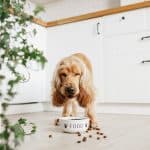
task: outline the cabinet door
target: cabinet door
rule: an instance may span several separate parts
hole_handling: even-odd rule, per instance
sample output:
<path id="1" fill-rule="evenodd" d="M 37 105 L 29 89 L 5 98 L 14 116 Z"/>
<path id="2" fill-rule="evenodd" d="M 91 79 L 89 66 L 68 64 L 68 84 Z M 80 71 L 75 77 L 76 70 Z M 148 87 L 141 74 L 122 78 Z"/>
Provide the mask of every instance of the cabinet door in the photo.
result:
<path id="1" fill-rule="evenodd" d="M 49 98 L 50 84 L 49 84 L 52 79 L 52 75 L 57 63 L 64 57 L 68 56 L 74 53 L 79 53 L 77 52 L 83 53 L 88 56 L 92 63 L 94 75 L 94 81 L 96 89 L 97 97 L 101 98 L 102 100 L 102 93 L 103 95 L 102 88 L 102 73 L 101 75 L 102 69 L 102 62 L 103 64 L 102 57 L 102 52 L 101 37 L 102 39 L 101 30 L 101 21 L 98 17 L 98 19 L 93 19 L 65 25 L 55 27 L 51 28 L 48 29 L 48 46 L 47 55 L 49 63 L 49 65 L 47 68 L 47 81 L 49 89 L 47 89 L 47 98 Z M 97 28 L 99 28 L 99 30 L 100 34 L 97 33 Z M 99 23 L 99 24 L 96 23 L 100 22 Z"/>
<path id="2" fill-rule="evenodd" d="M 18 70 L 26 77 L 28 81 L 23 83 L 18 84 L 16 88 L 17 93 L 18 93 L 14 99 L 13 99 L 12 103 L 20 103 L 37 102 L 44 101 L 45 99 L 45 78 L 45 70 L 42 70 L 39 65 L 34 62 L 30 62 L 28 65 L 28 69 L 23 69 L 23 67 L 18 67 Z M 28 31 L 29 31 L 34 28 L 38 31 L 37 32 L 36 36 L 32 37 L 34 36 L 28 35 L 28 37 L 29 43 L 33 44 L 36 47 L 44 52 L 46 49 L 46 29 L 43 27 L 33 24 L 29 27 Z"/>
<path id="3" fill-rule="evenodd" d="M 33 67 L 31 71 L 31 69 L 24 70 L 23 68 L 23 73 L 27 80 L 24 82 L 18 84 L 15 90 L 17 91 L 17 94 L 13 100 L 12 103 L 22 103 L 35 102 L 39 102 L 44 101 L 44 92 L 45 86 L 44 88 L 45 83 L 44 82 L 44 71 L 34 70 Z"/>
<path id="4" fill-rule="evenodd" d="M 104 82 L 104 87 L 105 95 L 104 93 L 105 101 L 105 102 L 109 102 L 130 103 L 150 103 L 150 61 L 149 63 L 150 57 L 150 38 L 144 38 L 143 40 L 143 37 L 148 37 L 146 36 L 150 34 L 148 32 L 144 33 L 134 34 L 123 36 L 119 36 L 112 38 L 108 38 L 104 40 L 104 78 L 105 84 Z"/>

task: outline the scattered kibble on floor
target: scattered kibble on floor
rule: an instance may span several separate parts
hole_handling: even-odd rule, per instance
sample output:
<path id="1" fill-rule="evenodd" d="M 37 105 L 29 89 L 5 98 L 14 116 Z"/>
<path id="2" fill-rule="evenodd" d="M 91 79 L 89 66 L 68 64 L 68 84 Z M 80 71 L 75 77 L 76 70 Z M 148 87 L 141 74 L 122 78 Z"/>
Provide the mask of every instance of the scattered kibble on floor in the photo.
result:
<path id="1" fill-rule="evenodd" d="M 77 141 L 77 143 L 81 143 L 81 141 Z"/>
<path id="2" fill-rule="evenodd" d="M 103 138 L 107 138 L 107 136 L 103 136 Z"/>
<path id="3" fill-rule="evenodd" d="M 89 138 L 92 138 L 92 135 L 89 135 Z"/>
<path id="4" fill-rule="evenodd" d="M 96 128 L 92 128 L 90 126 L 86 132 L 81 134 L 82 133 L 78 132 L 75 134 L 80 138 L 75 142 L 78 143 L 87 142 L 87 137 L 91 138 L 95 137 L 97 139 L 95 140 L 100 140 L 101 138 L 100 134 L 101 136 L 102 134 L 102 138 L 106 139 L 107 137 L 107 136 L 103 134 L 105 133 L 100 132 L 101 129 L 97 127 Z M 55 123 L 56 127 L 58 125 L 59 119 L 57 119 L 57 121 Z M 54 137 L 50 134 L 49 137 L 50 138 Z M 67 125 L 65 125 L 65 128 L 67 128 Z"/>
<path id="5" fill-rule="evenodd" d="M 83 137 L 82 141 L 85 142 L 87 141 L 87 137 Z"/>

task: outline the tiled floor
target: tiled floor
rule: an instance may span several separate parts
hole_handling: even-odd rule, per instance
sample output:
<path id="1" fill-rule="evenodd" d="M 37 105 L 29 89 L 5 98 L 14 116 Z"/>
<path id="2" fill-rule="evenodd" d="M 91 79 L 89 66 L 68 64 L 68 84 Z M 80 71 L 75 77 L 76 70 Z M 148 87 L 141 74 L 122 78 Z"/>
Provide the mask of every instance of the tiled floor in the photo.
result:
<path id="1" fill-rule="evenodd" d="M 101 138 L 100 140 L 96 140 L 97 136 L 96 134 L 91 134 L 94 136 L 91 138 L 87 138 L 87 142 L 83 142 L 79 144 L 76 142 L 80 139 L 82 139 L 82 137 L 78 137 L 77 135 L 64 133 L 59 129 L 53 125 L 54 121 L 58 116 L 59 118 L 59 114 L 52 112 L 39 112 L 41 113 L 36 113 L 16 115 L 11 115 L 10 117 L 12 121 L 16 120 L 20 117 L 24 117 L 36 123 L 38 127 L 38 129 L 35 135 L 29 136 L 26 138 L 24 143 L 17 149 L 22 150 L 77 150 L 131 150 L 150 150 L 150 116 L 127 115 L 109 114 L 98 114 L 98 119 L 101 129 L 108 137 L 109 138 L 105 139 Z M 53 138 L 49 138 L 47 135 L 52 134 Z"/>

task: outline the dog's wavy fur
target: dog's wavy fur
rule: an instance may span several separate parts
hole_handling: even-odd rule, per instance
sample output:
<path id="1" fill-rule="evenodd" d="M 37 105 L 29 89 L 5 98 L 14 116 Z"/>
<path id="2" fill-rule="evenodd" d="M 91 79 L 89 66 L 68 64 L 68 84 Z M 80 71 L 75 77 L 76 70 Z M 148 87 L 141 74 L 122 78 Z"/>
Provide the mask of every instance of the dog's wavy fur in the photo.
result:
<path id="1" fill-rule="evenodd" d="M 81 71 L 81 72 L 79 80 L 79 86 L 78 84 L 79 91 L 75 98 L 75 99 L 82 108 L 83 106 L 86 110 L 86 113 L 91 120 L 91 121 L 94 125 L 96 122 L 94 110 L 94 107 L 93 109 L 95 95 L 93 83 L 92 66 L 89 60 L 85 55 L 80 53 L 77 53 L 63 59 L 57 64 L 56 69 L 54 73 L 52 84 L 52 101 L 53 105 L 59 107 L 59 106 L 63 106 L 64 108 L 63 112 L 63 116 L 67 116 L 71 115 L 75 116 L 76 115 L 76 107 L 72 107 L 74 110 L 71 111 L 75 112 L 74 114 L 70 114 L 67 109 L 68 105 L 70 105 L 70 100 L 63 95 L 60 90 L 60 86 L 62 86 L 61 79 L 59 73 L 60 69 L 68 69 L 68 67 L 75 67 L 67 71 L 70 72 L 74 69 L 82 70 Z"/>

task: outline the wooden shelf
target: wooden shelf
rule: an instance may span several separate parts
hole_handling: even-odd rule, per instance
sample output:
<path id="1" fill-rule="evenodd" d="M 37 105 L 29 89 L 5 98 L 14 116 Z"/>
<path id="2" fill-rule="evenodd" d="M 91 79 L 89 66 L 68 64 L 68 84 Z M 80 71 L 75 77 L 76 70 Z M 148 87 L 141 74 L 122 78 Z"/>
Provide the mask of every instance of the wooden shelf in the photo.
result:
<path id="1" fill-rule="evenodd" d="M 45 27 L 51 27 L 65 24 L 70 23 L 81 21 L 85 20 L 99 17 L 104 16 L 105 16 L 118 13 L 123 12 L 124 12 L 137 9 L 143 8 L 150 7 L 150 1 L 145 1 L 147 2 L 143 2 L 130 5 L 120 7 L 111 9 L 103 10 L 95 12 L 90 13 L 77 16 L 71 17 L 66 18 L 53 21 L 51 21 L 47 22 L 40 19 L 36 18 L 33 19 L 33 22 Z"/>

